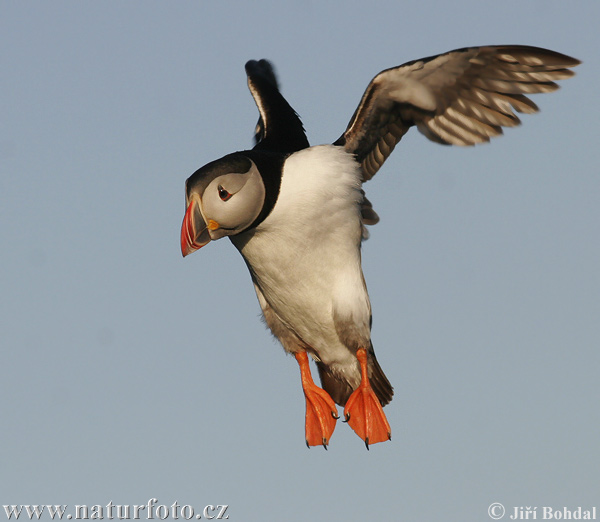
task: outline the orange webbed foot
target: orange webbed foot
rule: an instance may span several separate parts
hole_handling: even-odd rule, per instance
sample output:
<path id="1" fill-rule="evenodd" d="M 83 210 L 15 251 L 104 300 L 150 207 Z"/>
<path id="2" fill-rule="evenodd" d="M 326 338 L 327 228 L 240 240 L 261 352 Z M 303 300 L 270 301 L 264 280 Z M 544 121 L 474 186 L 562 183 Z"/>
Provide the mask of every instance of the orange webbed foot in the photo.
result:
<path id="1" fill-rule="evenodd" d="M 361 348 L 357 352 L 357 357 L 361 367 L 362 378 L 359 386 L 352 394 L 346 403 L 344 411 L 345 419 L 358 436 L 365 441 L 367 449 L 369 449 L 369 444 L 373 444 L 386 441 L 391 439 L 391 428 L 384 413 L 380 402 L 372 388 L 368 379 L 367 366 L 367 357 L 366 350 Z"/>
<path id="2" fill-rule="evenodd" d="M 305 430 L 307 446 L 323 445 L 326 449 L 330 438 L 334 431 L 337 419 L 339 418 L 335 404 L 328 394 L 323 390 L 314 384 L 309 390 L 305 389 L 306 405 L 306 415 Z"/>
<path id="3" fill-rule="evenodd" d="M 339 417 L 336 405 L 327 392 L 315 385 L 310 374 L 307 352 L 299 352 L 295 355 L 300 367 L 303 389 L 306 400 L 306 407 L 305 430 L 306 443 L 308 447 L 312 446 L 323 445 L 326 449 L 335 428 L 336 422 Z"/>

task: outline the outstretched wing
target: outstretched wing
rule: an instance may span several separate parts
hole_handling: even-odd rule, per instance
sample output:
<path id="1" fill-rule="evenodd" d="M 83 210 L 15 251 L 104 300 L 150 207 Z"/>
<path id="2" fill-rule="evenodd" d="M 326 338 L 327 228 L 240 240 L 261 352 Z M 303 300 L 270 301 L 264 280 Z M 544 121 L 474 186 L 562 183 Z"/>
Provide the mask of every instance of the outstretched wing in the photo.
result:
<path id="1" fill-rule="evenodd" d="M 255 149 L 263 149 L 276 152 L 292 152 L 303 149 L 309 146 L 303 126 L 297 114 L 281 94 L 273 67 L 269 61 L 263 59 L 258 61 L 252 60 L 247 62 L 245 66 L 248 79 L 248 86 L 258 108 L 260 116 L 255 131 Z"/>
<path id="2" fill-rule="evenodd" d="M 512 110 L 522 113 L 537 113 L 538 108 L 525 94 L 550 92 L 559 88 L 555 81 L 569 78 L 574 74 L 569 68 L 578 65 L 580 61 L 565 55 L 541 48 L 526 46 L 487 46 L 458 49 L 444 54 L 413 61 L 382 71 L 369 84 L 345 132 L 335 143 L 355 155 L 363 170 L 363 182 L 372 178 L 410 127 L 414 125 L 428 138 L 438 143 L 465 146 L 489 141 L 491 137 L 502 134 L 502 127 L 516 126 L 521 122 Z"/>

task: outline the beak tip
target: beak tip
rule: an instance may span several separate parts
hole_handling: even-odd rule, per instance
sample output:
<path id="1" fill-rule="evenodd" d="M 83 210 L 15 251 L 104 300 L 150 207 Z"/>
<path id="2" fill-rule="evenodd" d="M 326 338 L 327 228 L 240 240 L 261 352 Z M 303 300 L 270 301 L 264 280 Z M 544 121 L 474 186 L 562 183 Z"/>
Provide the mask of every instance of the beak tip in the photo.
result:
<path id="1" fill-rule="evenodd" d="M 182 257 L 186 258 L 185 257 L 192 253 L 196 250 L 193 240 L 192 240 L 184 233 L 182 233 L 181 242 L 181 249 Z"/>

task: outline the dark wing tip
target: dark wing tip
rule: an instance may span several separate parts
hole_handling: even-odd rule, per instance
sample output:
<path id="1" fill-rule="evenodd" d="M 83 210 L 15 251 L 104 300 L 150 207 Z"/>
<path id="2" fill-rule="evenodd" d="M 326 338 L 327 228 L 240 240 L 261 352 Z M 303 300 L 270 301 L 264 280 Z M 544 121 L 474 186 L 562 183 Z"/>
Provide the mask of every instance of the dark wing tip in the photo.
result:
<path id="1" fill-rule="evenodd" d="M 530 66 L 558 67 L 566 67 L 570 68 L 580 65 L 582 61 L 568 55 L 548 49 L 539 47 L 524 45 L 502 45 L 498 46 L 486 46 L 489 48 L 493 48 L 497 51 L 496 59 L 509 63 L 518 63 Z"/>
<path id="2" fill-rule="evenodd" d="M 254 77 L 260 76 L 265 79 L 277 89 L 279 89 L 279 86 L 274 68 L 271 62 L 266 59 L 261 59 L 259 60 L 249 60 L 245 65 L 245 70 L 247 75 L 250 79 Z"/>

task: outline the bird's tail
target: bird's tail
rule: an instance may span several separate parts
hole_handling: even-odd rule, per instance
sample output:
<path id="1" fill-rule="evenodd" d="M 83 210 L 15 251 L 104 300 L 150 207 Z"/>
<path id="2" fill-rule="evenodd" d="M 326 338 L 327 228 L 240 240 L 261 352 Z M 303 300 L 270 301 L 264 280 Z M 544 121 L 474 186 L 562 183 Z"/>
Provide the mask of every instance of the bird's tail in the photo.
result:
<path id="1" fill-rule="evenodd" d="M 331 370 L 318 360 L 317 365 L 322 387 L 338 405 L 345 406 L 346 402 L 354 390 L 347 381 L 341 379 L 330 371 Z M 377 360 L 371 343 L 369 351 L 369 381 L 382 406 L 386 405 L 393 399 L 393 388 L 379 364 Z"/>

